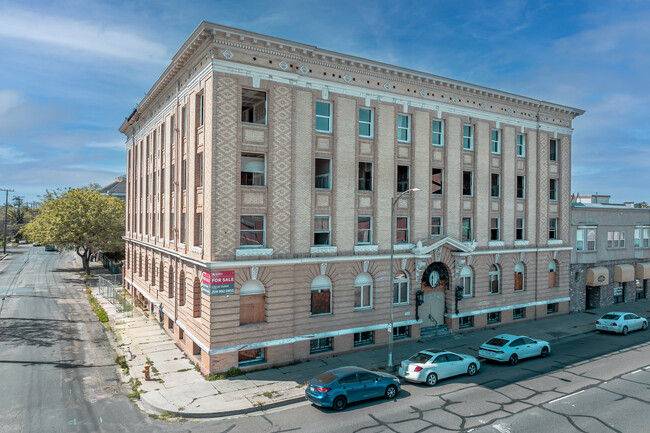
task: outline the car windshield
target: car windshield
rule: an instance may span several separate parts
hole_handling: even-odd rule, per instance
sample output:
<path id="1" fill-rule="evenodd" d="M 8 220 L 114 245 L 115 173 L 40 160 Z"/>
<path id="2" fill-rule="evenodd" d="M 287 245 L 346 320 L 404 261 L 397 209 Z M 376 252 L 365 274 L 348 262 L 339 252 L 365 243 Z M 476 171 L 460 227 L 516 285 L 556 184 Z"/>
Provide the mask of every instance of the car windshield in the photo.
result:
<path id="1" fill-rule="evenodd" d="M 493 338 L 489 340 L 484 344 L 495 346 L 499 346 L 499 347 L 503 346 L 508 343 L 508 340 L 507 340 L 500 338 Z"/>
<path id="2" fill-rule="evenodd" d="M 328 371 L 327 371 L 316 377 L 317 380 L 324 384 L 328 384 L 337 379 L 340 377 L 336 375 Z"/>
<path id="3" fill-rule="evenodd" d="M 603 316 L 602 319 L 609 320 L 615 320 L 619 319 L 620 316 L 619 315 L 611 314 L 607 314 Z"/>
<path id="4" fill-rule="evenodd" d="M 409 358 L 409 362 L 410 361 L 414 363 L 420 363 L 422 364 L 427 362 L 431 357 L 432 356 L 421 352 L 416 354 Z"/>

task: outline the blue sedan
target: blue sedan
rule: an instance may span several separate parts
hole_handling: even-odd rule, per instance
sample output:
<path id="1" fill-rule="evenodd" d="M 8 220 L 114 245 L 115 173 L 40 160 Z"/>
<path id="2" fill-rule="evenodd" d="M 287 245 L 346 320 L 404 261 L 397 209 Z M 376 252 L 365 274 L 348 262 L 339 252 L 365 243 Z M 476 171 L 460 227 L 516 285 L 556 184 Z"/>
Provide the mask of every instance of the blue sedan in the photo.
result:
<path id="1" fill-rule="evenodd" d="M 350 403 L 378 397 L 395 398 L 400 389 L 399 379 L 393 375 L 381 372 L 374 372 L 355 366 L 346 366 L 327 371 L 308 381 L 305 393 L 306 398 L 314 404 L 321 407 L 330 407 L 336 410 L 342 410 Z"/>

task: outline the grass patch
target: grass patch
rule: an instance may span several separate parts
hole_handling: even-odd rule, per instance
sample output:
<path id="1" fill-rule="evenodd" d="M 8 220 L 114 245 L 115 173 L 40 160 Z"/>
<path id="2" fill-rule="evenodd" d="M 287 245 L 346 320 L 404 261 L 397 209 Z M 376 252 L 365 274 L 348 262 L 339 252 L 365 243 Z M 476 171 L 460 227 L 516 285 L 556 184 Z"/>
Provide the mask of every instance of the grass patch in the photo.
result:
<path id="1" fill-rule="evenodd" d="M 125 358 L 125 356 L 117 356 L 115 362 L 121 367 L 124 374 L 128 374 L 129 372 L 129 368 Z"/>
<path id="2" fill-rule="evenodd" d="M 142 384 L 140 380 L 138 379 L 133 380 L 133 377 L 131 380 L 132 384 L 131 388 L 133 392 L 129 394 L 128 393 L 128 398 L 132 400 L 140 399 L 141 392 L 139 388 Z"/>
<path id="3" fill-rule="evenodd" d="M 253 406 L 257 407 L 261 407 L 260 408 L 264 406 L 264 403 L 260 401 L 256 401 L 258 402 L 253 403 Z"/>
<path id="4" fill-rule="evenodd" d="M 97 316 L 102 323 L 106 323 L 109 321 L 108 316 L 106 312 L 96 299 L 91 293 L 91 289 L 87 287 L 85 291 L 87 298 L 92 310 Z"/>
<path id="5" fill-rule="evenodd" d="M 273 398 L 275 394 L 279 394 L 278 392 L 274 391 L 265 391 L 258 395 L 261 395 L 267 397 L 268 399 L 272 399 Z"/>
<path id="6" fill-rule="evenodd" d="M 178 372 L 184 372 L 192 370 L 191 368 L 184 368 L 186 369 L 180 369 L 176 371 Z"/>
<path id="7" fill-rule="evenodd" d="M 219 380 L 223 380 L 229 378 L 240 376 L 244 374 L 244 372 L 238 368 L 234 367 L 231 367 L 230 369 L 225 372 L 219 373 L 213 373 L 206 376 L 206 380 L 210 381 Z"/>

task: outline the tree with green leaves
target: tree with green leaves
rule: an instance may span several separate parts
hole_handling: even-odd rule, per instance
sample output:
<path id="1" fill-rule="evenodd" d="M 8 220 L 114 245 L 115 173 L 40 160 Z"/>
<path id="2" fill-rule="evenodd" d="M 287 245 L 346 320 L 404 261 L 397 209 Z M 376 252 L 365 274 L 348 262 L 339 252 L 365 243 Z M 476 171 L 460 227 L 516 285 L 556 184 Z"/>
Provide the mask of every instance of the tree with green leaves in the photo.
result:
<path id="1" fill-rule="evenodd" d="M 125 230 L 125 209 L 123 201 L 115 197 L 100 194 L 95 184 L 88 187 L 47 192 L 36 216 L 24 227 L 22 231 L 26 238 L 33 242 L 45 245 L 52 245 L 61 250 L 73 250 L 81 257 L 84 270 L 87 275 L 90 271 L 90 255 L 97 251 L 121 251 L 124 247 L 123 237 Z"/>

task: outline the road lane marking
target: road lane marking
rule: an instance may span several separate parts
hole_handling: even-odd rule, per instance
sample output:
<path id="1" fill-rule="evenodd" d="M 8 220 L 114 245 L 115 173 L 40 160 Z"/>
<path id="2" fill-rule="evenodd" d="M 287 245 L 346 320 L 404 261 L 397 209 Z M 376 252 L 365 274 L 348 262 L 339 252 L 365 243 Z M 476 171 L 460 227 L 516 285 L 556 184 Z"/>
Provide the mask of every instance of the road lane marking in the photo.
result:
<path id="1" fill-rule="evenodd" d="M 502 424 L 495 424 L 491 426 L 501 433 L 511 433 L 509 428 L 506 427 L 501 425 Z"/>
<path id="2" fill-rule="evenodd" d="M 644 370 L 641 369 L 634 371 L 629 374 L 634 374 L 639 373 L 643 371 Z"/>
<path id="3" fill-rule="evenodd" d="M 564 396 L 550 401 L 549 404 L 551 404 L 567 398 L 580 394 L 581 393 L 585 391 L 583 390 L 576 392 L 575 393 Z"/>

